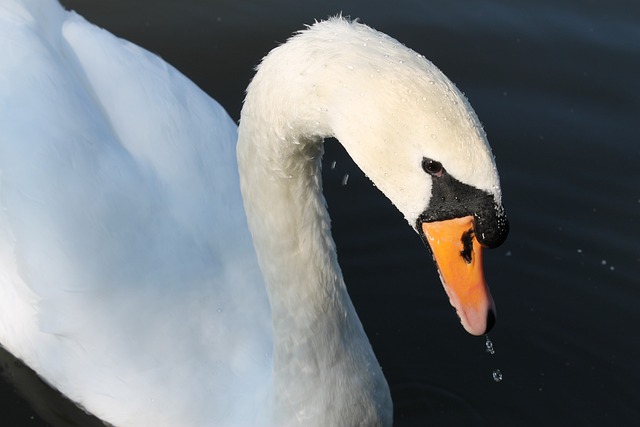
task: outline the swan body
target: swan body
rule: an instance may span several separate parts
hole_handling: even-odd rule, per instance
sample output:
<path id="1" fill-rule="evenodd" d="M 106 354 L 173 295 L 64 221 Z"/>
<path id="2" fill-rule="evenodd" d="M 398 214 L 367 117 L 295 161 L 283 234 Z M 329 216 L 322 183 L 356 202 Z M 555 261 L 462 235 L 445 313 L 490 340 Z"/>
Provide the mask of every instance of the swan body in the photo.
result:
<path id="1" fill-rule="evenodd" d="M 0 280 L 0 343 L 55 387 L 90 412 L 115 426 L 270 426 L 391 425 L 392 407 L 388 386 L 347 293 L 337 261 L 321 186 L 320 167 L 323 137 L 336 136 L 367 175 L 390 198 L 425 241 L 439 240 L 426 225 L 471 214 L 477 244 L 496 246 L 506 235 L 497 170 L 482 128 L 467 101 L 434 65 L 393 39 L 366 26 L 339 18 L 316 23 L 267 55 L 248 89 L 239 129 L 218 104 L 162 59 L 93 25 L 51 0 L 6 0 L 0 7 Z M 483 296 L 479 322 L 444 284 L 468 331 L 484 332 L 490 297 Z M 462 199 L 442 204 L 432 195 L 463 188 Z M 447 169 L 425 168 L 425 158 L 435 159 Z M 439 261 L 444 283 L 449 275 Z"/>

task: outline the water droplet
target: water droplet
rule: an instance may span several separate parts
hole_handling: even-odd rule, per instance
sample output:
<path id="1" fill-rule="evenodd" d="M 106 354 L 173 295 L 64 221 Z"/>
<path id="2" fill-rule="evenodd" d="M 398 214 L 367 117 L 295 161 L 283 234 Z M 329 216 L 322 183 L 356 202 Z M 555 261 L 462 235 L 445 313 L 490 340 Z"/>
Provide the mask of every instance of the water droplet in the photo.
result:
<path id="1" fill-rule="evenodd" d="M 486 344 L 486 352 L 493 355 L 495 352 L 492 341 L 489 339 L 488 335 L 485 335 L 486 341 L 485 346 Z"/>
<path id="2" fill-rule="evenodd" d="M 503 377 L 502 372 L 501 373 L 500 369 L 496 369 L 492 372 L 492 376 L 495 382 L 499 382 L 502 381 Z"/>
<path id="3" fill-rule="evenodd" d="M 355 69 L 354 68 L 352 65 L 348 65 L 348 69 L 351 70 Z"/>
<path id="4" fill-rule="evenodd" d="M 429 83 L 431 85 L 435 84 L 435 81 L 431 80 L 427 83 Z"/>
<path id="5" fill-rule="evenodd" d="M 337 161 L 336 163 L 335 159 L 334 162 L 333 160 L 330 167 L 332 168 L 330 169 L 335 169 Z"/>
<path id="6" fill-rule="evenodd" d="M 347 185 L 349 177 L 349 174 L 345 174 L 343 177 L 342 181 L 342 185 L 345 186 Z"/>
<path id="7" fill-rule="evenodd" d="M 431 138 L 434 140 L 438 139 L 437 138 L 437 135 L 433 134 L 431 134 Z"/>

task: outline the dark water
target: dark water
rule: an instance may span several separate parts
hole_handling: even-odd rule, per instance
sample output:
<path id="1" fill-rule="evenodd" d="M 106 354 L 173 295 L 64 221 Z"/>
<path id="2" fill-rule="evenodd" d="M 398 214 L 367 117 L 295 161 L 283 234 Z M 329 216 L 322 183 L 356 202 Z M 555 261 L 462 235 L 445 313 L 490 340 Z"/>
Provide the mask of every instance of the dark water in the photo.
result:
<path id="1" fill-rule="evenodd" d="M 393 392 L 396 426 L 456 426 L 619 425 L 637 425 L 640 414 L 640 308 L 640 4 L 636 1 L 370 1 L 344 2 L 250 1 L 98 1 L 66 0 L 62 3 L 111 31 L 163 56 L 224 105 L 234 118 L 238 118 L 244 90 L 260 57 L 302 25 L 341 11 L 391 35 L 430 58 L 466 93 L 487 130 L 500 170 L 506 207 L 513 227 L 506 244 L 486 254 L 486 272 L 498 309 L 498 323 L 491 335 L 497 354 L 486 354 L 484 340 L 465 334 L 448 304 L 429 255 L 402 218 L 355 167 L 336 143 L 327 143 L 325 183 L 341 263 L 352 297 Z M 48 395 L 41 396 L 33 379 L 23 380 L 24 368 L 8 372 L 19 380 L 15 383 L 0 383 L 0 418 L 19 426 L 56 425 L 89 425 Z M 504 380 L 495 383 L 491 374 L 498 367 Z M 30 404 L 15 391 L 17 387 L 34 402 Z M 16 361 L 5 360 L 3 366 L 16 367 Z M 342 185 L 344 175 L 349 174 L 348 185 Z"/>

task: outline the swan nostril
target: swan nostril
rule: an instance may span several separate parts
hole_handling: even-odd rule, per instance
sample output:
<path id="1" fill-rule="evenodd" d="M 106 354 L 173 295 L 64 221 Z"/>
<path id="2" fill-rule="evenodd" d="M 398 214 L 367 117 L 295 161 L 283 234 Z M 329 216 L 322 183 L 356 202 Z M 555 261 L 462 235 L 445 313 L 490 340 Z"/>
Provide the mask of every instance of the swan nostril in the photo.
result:
<path id="1" fill-rule="evenodd" d="M 461 237 L 461 241 L 463 245 L 463 249 L 460 254 L 466 263 L 469 264 L 472 262 L 474 230 L 469 228 Z"/>

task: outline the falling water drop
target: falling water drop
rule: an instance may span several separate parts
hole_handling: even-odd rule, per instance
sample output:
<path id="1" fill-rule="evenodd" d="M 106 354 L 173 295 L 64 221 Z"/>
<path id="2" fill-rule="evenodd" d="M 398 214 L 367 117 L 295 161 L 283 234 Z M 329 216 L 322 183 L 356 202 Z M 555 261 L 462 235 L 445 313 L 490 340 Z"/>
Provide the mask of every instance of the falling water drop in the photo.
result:
<path id="1" fill-rule="evenodd" d="M 336 163 L 335 159 L 334 161 L 332 161 L 330 168 L 333 169 L 335 169 L 337 161 Z"/>
<path id="2" fill-rule="evenodd" d="M 342 185 L 345 186 L 347 185 L 349 177 L 349 174 L 345 174 L 342 180 Z"/>
<path id="3" fill-rule="evenodd" d="M 496 354 L 495 353 L 495 350 L 492 341 L 490 340 L 488 335 L 485 335 L 486 340 L 485 344 L 486 350 L 486 352 L 492 355 Z M 494 382 L 498 382 L 502 381 L 503 377 L 503 375 L 499 368 L 498 370 L 497 368 L 492 371 L 492 375 Z"/>
<path id="4" fill-rule="evenodd" d="M 486 352 L 487 352 L 492 355 L 496 353 L 495 352 L 492 341 L 489 339 L 488 335 L 485 335 L 486 341 L 485 346 L 486 344 Z"/>

